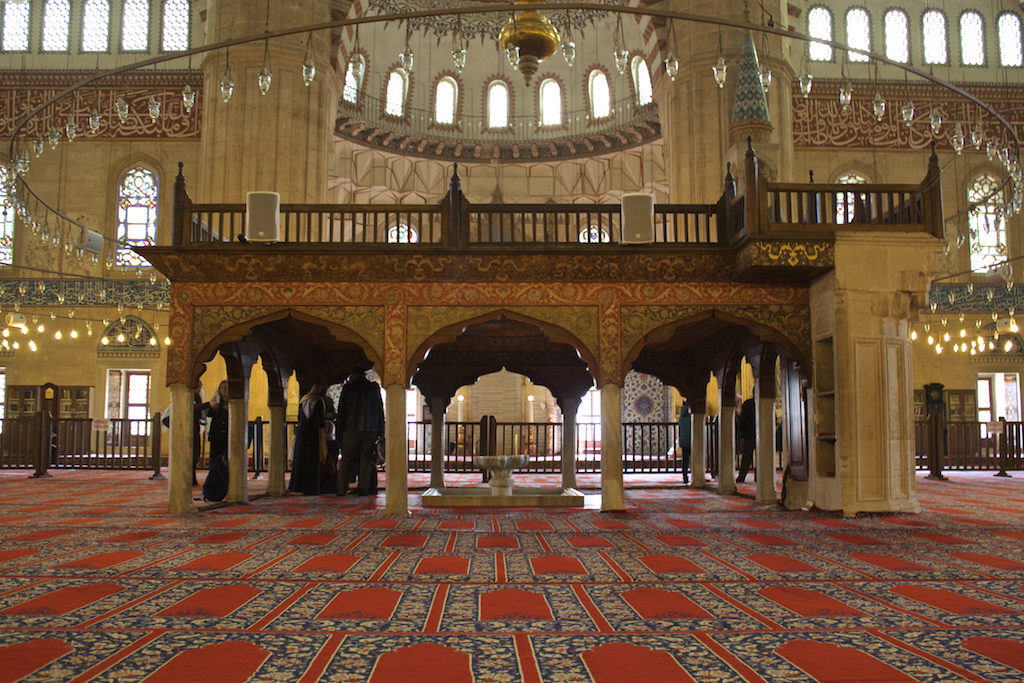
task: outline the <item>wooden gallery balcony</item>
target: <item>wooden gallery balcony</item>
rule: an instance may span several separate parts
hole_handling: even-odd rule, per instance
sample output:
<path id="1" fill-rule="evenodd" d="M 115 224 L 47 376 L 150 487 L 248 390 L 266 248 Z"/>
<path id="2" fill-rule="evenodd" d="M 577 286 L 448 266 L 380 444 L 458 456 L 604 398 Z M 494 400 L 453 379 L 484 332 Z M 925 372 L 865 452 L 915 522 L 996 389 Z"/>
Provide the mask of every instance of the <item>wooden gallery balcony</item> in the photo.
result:
<path id="1" fill-rule="evenodd" d="M 257 243 L 245 240 L 245 204 L 193 204 L 188 196 L 180 165 L 175 187 L 172 247 L 144 247 L 144 255 L 173 281 L 473 281 L 698 281 L 799 282 L 815 277 L 834 266 L 833 242 L 838 231 L 915 232 L 943 236 L 940 178 L 936 155 L 932 154 L 927 175 L 920 184 L 860 184 L 770 183 L 761 178 L 753 149 L 748 149 L 740 192 L 729 170 L 721 196 L 712 204 L 664 204 L 655 206 L 653 240 L 643 244 L 623 244 L 619 204 L 472 204 L 463 196 L 456 166 L 447 195 L 436 205 L 395 205 L 281 204 L 279 241 Z"/>

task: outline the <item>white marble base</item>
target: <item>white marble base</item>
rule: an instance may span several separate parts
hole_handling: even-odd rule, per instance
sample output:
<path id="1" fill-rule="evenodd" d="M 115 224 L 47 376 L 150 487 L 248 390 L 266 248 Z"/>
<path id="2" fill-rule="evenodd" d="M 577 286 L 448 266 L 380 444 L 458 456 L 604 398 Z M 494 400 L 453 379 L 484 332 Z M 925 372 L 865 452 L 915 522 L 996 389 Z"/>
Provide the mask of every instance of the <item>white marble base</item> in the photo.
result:
<path id="1" fill-rule="evenodd" d="M 584 507 L 584 494 L 573 488 L 524 488 L 516 487 L 508 494 L 495 494 L 492 488 L 460 487 L 429 488 L 422 496 L 421 503 L 424 508 L 431 507 Z"/>

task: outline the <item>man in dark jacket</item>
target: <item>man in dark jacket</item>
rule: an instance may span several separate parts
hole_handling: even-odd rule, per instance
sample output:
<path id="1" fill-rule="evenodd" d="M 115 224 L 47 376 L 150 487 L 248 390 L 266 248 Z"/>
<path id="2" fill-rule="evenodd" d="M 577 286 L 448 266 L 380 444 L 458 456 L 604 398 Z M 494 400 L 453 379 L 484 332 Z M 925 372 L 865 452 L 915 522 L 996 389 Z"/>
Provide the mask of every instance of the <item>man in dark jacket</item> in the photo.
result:
<path id="1" fill-rule="evenodd" d="M 756 427 L 755 404 L 754 398 L 743 401 L 739 416 L 738 434 L 740 442 L 741 456 L 739 466 L 738 482 L 744 482 L 747 474 L 753 465 L 753 457 L 756 441 Z"/>
<path id="2" fill-rule="evenodd" d="M 362 495 L 377 495 L 377 478 L 375 452 L 375 443 L 384 433 L 384 414 L 379 385 L 368 380 L 362 368 L 353 367 L 348 379 L 341 392 L 337 414 L 337 430 L 341 437 L 342 465 L 338 473 L 337 495 L 346 495 L 349 482 L 357 478 L 357 494 Z"/>

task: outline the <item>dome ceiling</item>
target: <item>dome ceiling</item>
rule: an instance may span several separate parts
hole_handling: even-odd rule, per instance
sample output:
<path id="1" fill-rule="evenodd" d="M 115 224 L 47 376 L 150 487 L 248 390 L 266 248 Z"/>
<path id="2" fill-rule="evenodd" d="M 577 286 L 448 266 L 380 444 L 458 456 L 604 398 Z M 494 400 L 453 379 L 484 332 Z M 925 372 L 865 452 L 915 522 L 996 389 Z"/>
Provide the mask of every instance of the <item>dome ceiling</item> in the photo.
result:
<path id="1" fill-rule="evenodd" d="M 560 51 L 540 62 L 529 86 L 498 45 L 498 35 L 511 18 L 507 12 L 430 16 L 403 22 L 379 22 L 341 30 L 336 37 L 336 71 L 344 83 L 352 61 L 366 60 L 357 94 L 351 87 L 339 101 L 335 130 L 340 138 L 402 154 L 459 160 L 531 161 L 603 154 L 660 139 L 661 129 L 656 105 L 650 97 L 651 82 L 663 76 L 656 31 L 650 29 L 650 18 L 634 15 L 621 15 L 595 9 L 544 11 L 562 42 L 575 42 L 575 59 L 570 67 Z M 471 6 L 484 7 L 501 3 L 490 0 L 372 0 L 365 5 L 365 15 L 383 15 Z M 491 126 L 488 91 L 496 81 L 503 83 L 507 94 L 507 120 L 504 126 Z M 457 91 L 450 123 L 437 123 L 437 86 L 443 78 Z M 555 82 L 560 98 L 558 123 L 541 124 L 542 109 L 548 101 L 540 92 L 544 82 Z M 399 114 L 388 96 L 389 78 L 398 70 L 405 82 L 405 98 Z M 595 72 L 603 74 L 607 88 L 607 111 L 596 110 L 591 81 Z M 615 44 L 630 53 L 625 73 L 618 72 L 613 54 Z M 451 53 L 460 46 L 466 48 L 465 67 L 459 71 Z M 360 2 L 345 7 L 335 6 L 339 14 L 362 14 Z M 405 69 L 405 56 L 413 52 L 413 69 Z M 637 78 L 646 78 L 648 84 L 639 86 Z"/>

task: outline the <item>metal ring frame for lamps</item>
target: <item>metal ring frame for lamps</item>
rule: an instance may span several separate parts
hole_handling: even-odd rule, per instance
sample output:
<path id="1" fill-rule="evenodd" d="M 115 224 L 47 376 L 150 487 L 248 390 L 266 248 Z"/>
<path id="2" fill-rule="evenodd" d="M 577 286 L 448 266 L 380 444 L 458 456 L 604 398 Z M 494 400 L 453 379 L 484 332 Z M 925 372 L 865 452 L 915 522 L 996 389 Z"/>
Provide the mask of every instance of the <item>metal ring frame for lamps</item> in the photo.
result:
<path id="1" fill-rule="evenodd" d="M 636 15 L 728 27 L 786 38 L 829 45 L 834 49 L 865 54 L 871 60 L 897 68 L 940 86 L 974 103 L 986 112 L 1004 128 L 1013 144 L 1016 157 L 1020 159 L 1021 143 L 1012 126 L 991 106 L 958 86 L 910 65 L 894 61 L 874 52 L 851 48 L 832 40 L 821 39 L 771 26 L 758 25 L 741 21 L 658 9 L 602 5 L 596 7 L 592 2 L 542 3 L 534 2 L 475 7 L 443 8 L 340 19 L 321 23 L 267 32 L 257 35 L 231 39 L 171 54 L 161 55 L 92 75 L 61 91 L 29 112 L 13 129 L 9 150 L 10 163 L 16 162 L 16 145 L 19 133 L 31 119 L 62 99 L 80 89 L 100 80 L 149 66 L 244 44 L 299 34 L 344 27 L 385 22 L 400 22 L 411 19 L 466 14 L 507 14 L 518 11 L 533 10 L 547 12 L 600 9 L 611 13 Z M 33 191 L 22 175 L 16 179 L 37 203 L 66 223 L 87 229 L 84 225 L 68 217 L 45 202 Z M 1002 182 L 984 201 L 1002 191 L 1011 178 L 1007 175 Z M 107 241 L 116 241 L 104 236 Z"/>

